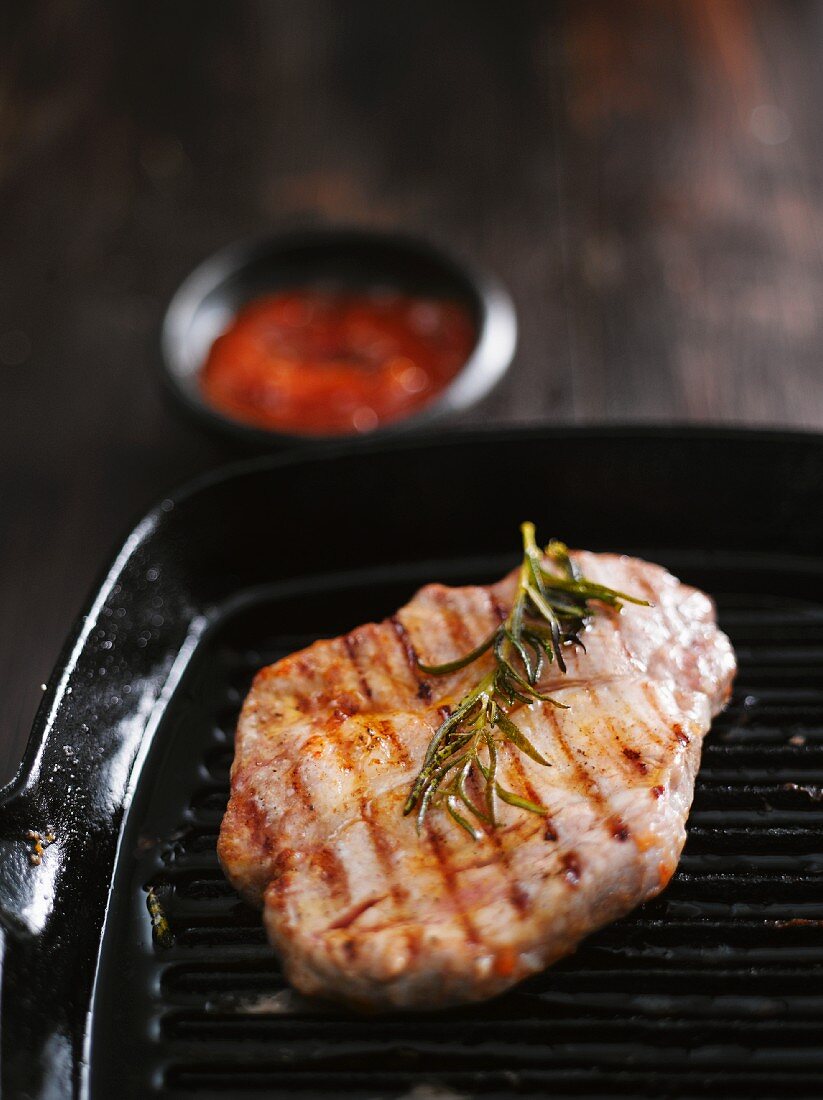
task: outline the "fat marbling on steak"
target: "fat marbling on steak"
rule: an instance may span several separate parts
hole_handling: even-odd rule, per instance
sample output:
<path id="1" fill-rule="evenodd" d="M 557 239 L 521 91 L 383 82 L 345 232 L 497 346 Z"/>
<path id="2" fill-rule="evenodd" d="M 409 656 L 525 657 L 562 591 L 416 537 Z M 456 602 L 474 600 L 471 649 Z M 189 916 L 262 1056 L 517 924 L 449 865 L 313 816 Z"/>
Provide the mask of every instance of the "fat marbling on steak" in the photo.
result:
<path id="1" fill-rule="evenodd" d="M 516 583 L 515 573 L 493 586 L 426 586 L 389 621 L 360 626 L 341 638 L 320 641 L 258 672 L 239 719 L 230 799 L 217 846 L 226 875 L 246 899 L 263 906 L 266 932 L 283 959 L 287 977 L 299 991 L 368 1006 L 434 1007 L 491 997 L 574 950 L 582 938 L 656 894 L 669 882 L 681 852 L 703 737 L 729 695 L 736 662 L 729 641 L 716 625 L 712 601 L 658 566 L 628 557 L 580 552 L 571 555 L 589 580 L 648 599 L 651 607 L 599 608 L 582 633 L 585 650 L 568 648 L 566 676 L 550 665 L 541 686 L 570 709 L 537 701 L 516 711 L 517 725 L 552 766 L 541 765 L 505 743 L 499 750 L 498 777 L 505 787 L 548 809 L 545 817 L 501 804 L 498 827 L 476 842 L 437 807 L 429 811 L 421 835 L 402 809 L 435 728 L 493 662 L 489 654 L 456 674 L 426 677 L 417 665 L 444 663 L 469 651 L 492 632 L 509 611 Z"/>

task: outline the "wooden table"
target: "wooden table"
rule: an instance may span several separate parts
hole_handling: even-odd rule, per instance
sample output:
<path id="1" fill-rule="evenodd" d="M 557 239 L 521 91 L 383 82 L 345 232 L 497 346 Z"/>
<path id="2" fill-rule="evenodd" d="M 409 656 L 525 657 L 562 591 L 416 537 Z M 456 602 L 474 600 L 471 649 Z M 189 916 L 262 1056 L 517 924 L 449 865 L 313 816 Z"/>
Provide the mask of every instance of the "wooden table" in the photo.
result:
<path id="1" fill-rule="evenodd" d="M 157 382 L 158 326 L 167 297 L 190 267 L 219 244 L 260 229 L 338 221 L 401 227 L 431 236 L 495 269 L 514 293 L 522 327 L 516 367 L 501 389 L 467 422 L 713 421 L 823 428 L 823 106 L 823 4 L 790 0 L 665 0 L 482 3 L 477 0 L 234 0 L 53 0 L 7 6 L 0 56 L 0 186 L 0 410 L 0 779 L 10 774 L 24 744 L 40 690 L 73 618 L 122 534 L 139 513 L 181 479 L 235 456 L 229 446 L 206 437 L 165 404 Z"/>

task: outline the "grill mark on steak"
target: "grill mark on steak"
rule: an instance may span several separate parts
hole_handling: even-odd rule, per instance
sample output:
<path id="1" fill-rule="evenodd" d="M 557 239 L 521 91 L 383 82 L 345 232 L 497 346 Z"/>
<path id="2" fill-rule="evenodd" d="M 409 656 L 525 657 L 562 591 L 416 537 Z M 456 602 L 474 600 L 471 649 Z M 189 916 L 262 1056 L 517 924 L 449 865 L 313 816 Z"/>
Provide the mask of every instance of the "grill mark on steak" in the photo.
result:
<path id="1" fill-rule="evenodd" d="M 451 863 L 443 841 L 434 825 L 429 821 L 426 825 L 426 833 L 454 913 L 465 932 L 468 941 L 475 945 L 479 945 L 481 941 L 478 932 L 461 901 L 455 870 Z"/>
<path id="2" fill-rule="evenodd" d="M 375 724 L 381 736 L 385 737 L 391 744 L 400 762 L 406 767 L 410 766 L 412 762 L 411 757 L 392 722 L 389 720 L 380 720 Z"/>
<path id="3" fill-rule="evenodd" d="M 397 915 L 402 919 L 407 916 L 405 904 L 409 896 L 406 888 L 399 883 L 396 877 L 392 849 L 388 842 L 386 833 L 374 818 L 375 807 L 373 801 L 363 797 L 360 801 L 360 813 L 369 831 L 369 836 L 379 864 L 386 880 L 391 898 Z"/>
<path id="4" fill-rule="evenodd" d="M 312 863 L 320 869 L 322 878 L 329 888 L 333 895 L 343 893 L 347 902 L 351 900 L 351 892 L 349 887 L 348 876 L 343 862 L 330 847 L 320 847 L 311 857 Z"/>
<path id="5" fill-rule="evenodd" d="M 385 878 L 390 893 L 379 900 L 383 900 L 387 896 L 391 897 L 397 913 L 401 915 L 409 892 L 397 882 L 391 849 L 384 831 L 374 819 L 374 806 L 371 800 L 364 797 L 359 802 L 360 816 L 368 830 L 372 848 Z M 409 754 L 397 735 L 390 721 L 382 720 L 375 723 L 381 733 L 392 745 L 397 758 L 407 767 L 410 762 Z M 343 640 L 346 653 L 353 669 L 359 677 L 368 698 L 372 699 L 372 692 L 358 663 L 357 652 L 350 635 L 346 635 Z M 350 742 L 341 738 L 337 743 L 337 754 L 346 772 L 354 768 Z M 387 672 L 392 680 L 391 671 L 386 663 Z M 410 951 L 414 947 L 410 941 Z"/>
<path id="6" fill-rule="evenodd" d="M 383 895 L 376 897 L 368 898 L 354 906 L 329 925 L 329 931 L 345 929 L 349 927 L 361 916 L 371 908 L 378 904 L 385 899 L 387 895 Z"/>
<path id="7" fill-rule="evenodd" d="M 326 846 L 318 849 L 311 861 L 321 869 L 321 876 L 328 889 L 331 896 L 337 899 L 341 898 L 347 903 L 352 900 L 346 867 L 331 847 Z M 289 782 L 296 799 L 309 811 L 314 812 L 312 801 L 301 774 L 302 761 L 298 760 L 291 769 L 289 775 Z"/>
<path id="8" fill-rule="evenodd" d="M 351 902 L 351 889 L 345 865 L 331 847 L 320 845 L 315 859 L 323 863 L 323 880 L 329 888 L 329 893 L 334 897 L 344 892 L 346 902 Z M 313 813 L 314 807 L 301 774 L 302 762 L 299 758 L 291 770 L 289 778 L 292 790 L 303 806 Z M 352 773 L 352 764 L 348 746 L 344 738 L 335 738 L 330 739 L 335 748 L 337 757 L 344 773 Z M 340 723 L 335 716 L 335 722 Z"/>
<path id="9" fill-rule="evenodd" d="M 469 629 L 461 612 L 450 602 L 450 590 L 438 587 L 435 591 L 435 601 L 441 613 L 444 625 L 449 636 L 454 643 L 456 652 L 455 659 L 472 650 L 477 644 L 472 633 Z"/>
<path id="10" fill-rule="evenodd" d="M 540 795 L 536 790 L 529 779 L 522 761 L 517 750 L 513 750 L 510 754 L 508 759 L 513 771 L 517 773 L 518 781 L 523 791 L 526 798 L 537 805 L 544 805 Z M 551 815 L 547 813 L 545 819 L 547 823 L 551 820 Z"/>
<path id="11" fill-rule="evenodd" d="M 408 766 L 411 761 L 408 751 L 396 731 L 391 721 L 379 720 L 372 723 L 379 731 L 381 736 L 385 737 L 393 746 L 395 754 L 404 766 Z M 343 640 L 346 653 L 354 671 L 360 680 L 364 694 L 370 699 L 374 698 L 364 672 L 359 664 L 356 647 L 353 643 L 351 635 L 346 635 Z M 382 662 L 389 678 L 393 680 L 392 672 L 387 662 Z"/>
<path id="12" fill-rule="evenodd" d="M 597 808 L 606 826 L 614 838 L 620 841 L 628 840 L 630 835 L 629 829 L 620 817 L 612 812 L 608 802 L 588 768 L 580 759 L 578 754 L 573 751 L 563 733 L 558 719 L 551 704 L 543 703 L 543 712 L 553 726 L 557 743 L 575 773 L 579 786 L 583 789 L 591 803 Z"/>
<path id="13" fill-rule="evenodd" d="M 351 665 L 358 678 L 361 690 L 366 699 L 371 700 L 373 697 L 372 692 L 365 674 L 358 662 L 356 647 L 351 633 L 343 636 L 342 640 L 345 651 Z"/>
<path id="14" fill-rule="evenodd" d="M 655 727 L 643 720 L 637 712 L 632 710 L 632 724 L 651 740 L 661 747 L 665 745 L 667 738 L 659 736 Z M 599 700 L 598 689 L 598 684 L 594 679 L 587 682 L 581 681 L 579 686 L 586 686 Z M 615 629 L 627 655 L 633 660 L 620 631 L 619 624 L 615 623 Z M 578 686 L 570 679 L 565 682 L 567 686 Z M 608 706 L 603 706 L 604 711 L 608 711 Z M 656 713 L 661 716 L 659 710 L 655 707 Z M 619 738 L 615 735 L 617 740 L 622 744 Z M 610 685 L 607 680 L 606 687 Z M 615 621 L 618 616 L 614 616 Z"/>
<path id="15" fill-rule="evenodd" d="M 417 685 L 416 691 L 418 698 L 428 701 L 431 696 L 431 686 L 419 666 L 419 657 L 408 632 L 396 613 L 387 620 L 391 627 L 399 643 L 412 676 L 413 683 Z"/>
<path id="16" fill-rule="evenodd" d="M 666 738 L 659 736 L 654 727 L 644 720 L 637 714 L 633 712 L 633 722 L 636 727 L 655 744 L 660 747 L 665 746 Z"/>
<path id="17" fill-rule="evenodd" d="M 295 683 L 296 677 L 291 676 L 290 689 L 292 693 L 292 704 L 299 712 L 304 713 L 310 712 L 314 700 L 303 692 L 299 691 Z M 316 669 L 314 658 L 303 656 L 294 658 L 294 669 L 302 679 L 312 683 Z"/>
<path id="18" fill-rule="evenodd" d="M 643 694 L 650 707 L 658 717 L 663 728 L 667 730 L 679 744 L 687 745 L 690 739 L 683 731 L 680 725 L 672 722 L 670 716 L 666 715 L 659 704 L 654 686 L 645 680 L 641 686 Z"/>
<path id="19" fill-rule="evenodd" d="M 391 853 L 386 850 L 384 835 L 373 819 L 371 801 L 364 797 L 359 800 L 360 816 L 368 830 L 372 848 L 388 885 L 389 892 L 397 908 L 407 896 L 396 881 Z M 335 740 L 337 755 L 344 772 L 359 774 L 352 757 L 351 742 L 347 739 L 342 737 Z M 346 651 L 353 668 L 360 673 L 353 652 L 346 646 Z M 392 731 L 391 741 L 398 747 Z M 386 722 L 385 726 L 390 728 L 390 723 Z M 408 759 L 404 748 L 403 755 Z"/>
<path id="20" fill-rule="evenodd" d="M 500 837 L 495 826 L 487 828 L 486 834 L 492 842 L 498 857 L 501 874 L 507 884 L 507 894 L 510 904 L 519 917 L 523 917 L 529 910 L 530 900 L 527 894 L 513 876 L 509 852 Z"/>
<path id="21" fill-rule="evenodd" d="M 409 635 L 405 627 L 396 614 L 390 617 L 389 621 L 400 643 L 410 669 L 415 673 L 415 678 L 418 679 L 419 667 L 419 659 L 417 653 Z"/>
<path id="22" fill-rule="evenodd" d="M 510 854 L 497 829 L 494 825 L 483 822 L 482 827 L 486 836 L 494 848 L 497 857 L 496 861 L 490 861 L 490 865 L 495 862 L 507 887 L 507 894 L 510 904 L 520 918 L 529 910 L 529 898 L 516 879 L 512 872 Z M 473 790 L 471 794 L 473 799 L 480 801 L 478 790 Z"/>
<path id="23" fill-rule="evenodd" d="M 397 615 L 389 617 L 388 622 L 399 642 L 410 672 L 412 682 L 416 687 L 416 697 L 424 702 L 430 702 L 432 697 L 432 685 L 420 668 L 418 655 L 407 630 Z M 383 661 L 391 678 L 393 677 L 387 661 Z"/>
<path id="24" fill-rule="evenodd" d="M 635 768 L 640 774 L 644 775 L 648 773 L 648 766 L 643 759 L 641 754 L 638 750 L 628 747 L 623 746 L 621 750 L 623 755 Z"/>
<path id="25" fill-rule="evenodd" d="M 399 692 L 413 690 L 419 699 L 426 700 L 431 697 L 431 687 L 418 665 L 418 656 L 409 634 L 397 615 L 375 628 L 373 652 L 370 659 L 385 671 L 388 683 Z M 402 680 L 390 657 L 388 643 L 392 632 L 399 641 L 409 675 L 406 681 Z"/>
<path id="26" fill-rule="evenodd" d="M 264 891 L 264 905 L 266 896 L 270 893 L 281 897 L 286 892 L 285 881 L 287 874 L 293 871 L 295 866 L 294 852 L 290 849 L 283 849 L 276 856 L 272 865 L 272 871 L 270 880 Z"/>
<path id="27" fill-rule="evenodd" d="M 620 749 L 621 753 L 628 762 L 639 774 L 644 775 L 648 773 L 649 768 L 641 753 L 636 749 L 630 746 L 626 746 L 612 719 L 606 717 L 605 725 L 613 739 Z M 644 729 L 647 728 L 638 720 L 638 724 Z"/>

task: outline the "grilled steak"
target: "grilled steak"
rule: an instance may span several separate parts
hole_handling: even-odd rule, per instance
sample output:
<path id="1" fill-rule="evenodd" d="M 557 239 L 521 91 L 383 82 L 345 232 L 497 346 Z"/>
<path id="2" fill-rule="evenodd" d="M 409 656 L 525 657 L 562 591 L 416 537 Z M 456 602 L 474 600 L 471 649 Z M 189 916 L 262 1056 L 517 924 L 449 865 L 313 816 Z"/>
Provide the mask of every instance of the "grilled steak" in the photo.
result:
<path id="1" fill-rule="evenodd" d="M 342 638 L 317 643 L 258 672 L 239 721 L 231 797 L 217 848 L 227 877 L 246 898 L 263 906 L 267 934 L 282 956 L 289 980 L 301 991 L 367 1006 L 440 1006 L 490 997 L 574 950 L 583 937 L 659 892 L 668 883 L 680 856 L 703 736 L 728 697 L 736 664 L 729 641 L 716 627 L 711 600 L 657 566 L 626 557 L 577 553 L 572 556 L 590 580 L 649 599 L 654 606 L 598 610 L 581 636 L 586 650 L 568 648 L 566 676 L 550 665 L 541 688 L 569 707 L 566 711 L 538 701 L 516 711 L 517 725 L 552 766 L 546 767 L 504 744 L 498 752 L 502 785 L 549 810 L 546 817 L 501 804 L 499 825 L 476 842 L 435 807 L 420 834 L 402 808 L 434 730 L 493 660 L 488 654 L 474 665 L 445 677 L 424 676 L 417 663 L 440 664 L 468 652 L 492 632 L 509 610 L 515 586 L 514 574 L 492 587 L 426 586 L 390 620 L 357 628 Z"/>

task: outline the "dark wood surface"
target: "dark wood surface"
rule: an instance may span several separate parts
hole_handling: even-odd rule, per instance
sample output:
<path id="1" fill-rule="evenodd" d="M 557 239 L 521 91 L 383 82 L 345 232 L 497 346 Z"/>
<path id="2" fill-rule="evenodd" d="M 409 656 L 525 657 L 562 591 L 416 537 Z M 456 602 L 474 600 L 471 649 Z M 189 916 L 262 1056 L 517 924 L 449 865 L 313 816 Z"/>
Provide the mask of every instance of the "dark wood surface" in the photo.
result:
<path id="1" fill-rule="evenodd" d="M 790 0 L 662 0 L 482 3 L 477 0 L 264 0 L 228 3 L 203 0 L 37 0 L 3 7 L 0 41 L 0 416 L 0 780 L 10 775 L 24 745 L 40 690 L 75 614 L 129 523 L 176 482 L 237 455 L 229 446 L 204 436 L 165 404 L 157 382 L 159 321 L 171 291 L 191 266 L 218 245 L 261 229 L 339 221 L 404 228 L 432 236 L 495 269 L 513 292 L 522 328 L 515 370 L 490 401 L 464 418 L 468 422 L 707 421 L 823 428 L 823 4 Z"/>

